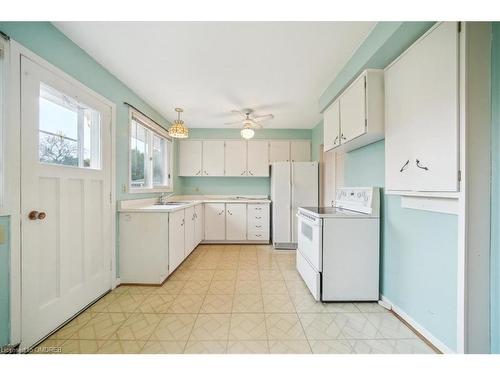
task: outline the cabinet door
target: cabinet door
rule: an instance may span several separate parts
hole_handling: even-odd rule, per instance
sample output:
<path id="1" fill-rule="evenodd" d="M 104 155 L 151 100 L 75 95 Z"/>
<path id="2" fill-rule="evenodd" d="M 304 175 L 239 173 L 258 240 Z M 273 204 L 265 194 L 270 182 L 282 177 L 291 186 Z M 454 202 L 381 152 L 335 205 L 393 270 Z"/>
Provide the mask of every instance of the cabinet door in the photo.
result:
<path id="1" fill-rule="evenodd" d="M 202 141 L 192 140 L 194 141 L 179 141 L 179 176 L 201 176 L 202 172 Z"/>
<path id="2" fill-rule="evenodd" d="M 208 141 L 203 141 L 203 176 L 224 176 L 224 141 L 214 140 Z"/>
<path id="3" fill-rule="evenodd" d="M 203 234 L 204 230 L 203 223 L 203 204 L 199 204 L 194 207 L 195 221 L 195 232 L 194 239 L 195 237 L 194 246 L 195 248 L 203 239 Z"/>
<path id="4" fill-rule="evenodd" d="M 269 141 L 269 155 L 270 163 L 278 161 L 290 161 L 290 141 Z"/>
<path id="5" fill-rule="evenodd" d="M 247 172 L 249 176 L 269 177 L 269 141 L 249 141 L 247 145 Z"/>
<path id="6" fill-rule="evenodd" d="M 365 89 L 366 75 L 362 75 L 350 86 L 340 98 L 340 119 L 341 139 L 341 143 L 345 143 L 365 133 L 366 131 L 366 108 Z"/>
<path id="7" fill-rule="evenodd" d="M 423 38 L 418 41 L 387 69 L 385 73 L 386 107 L 386 186 L 387 190 L 440 191 L 458 191 L 458 131 L 459 127 L 458 110 L 459 85 L 458 80 L 459 65 L 458 54 L 458 34 L 456 22 L 443 22 Z M 401 167 L 403 163 L 407 165 L 401 173 Z"/>
<path id="8" fill-rule="evenodd" d="M 195 244 L 195 211 L 194 207 L 189 207 L 185 209 L 185 219 L 184 242 L 184 252 L 186 257 L 192 252 L 196 245 Z"/>
<path id="9" fill-rule="evenodd" d="M 247 148 L 246 141 L 236 140 L 229 141 L 225 141 L 225 176 L 246 176 L 247 172 Z"/>
<path id="10" fill-rule="evenodd" d="M 226 235 L 225 228 L 225 203 L 205 203 L 204 214 L 205 240 L 210 240 L 214 241 L 221 240 L 225 240 Z"/>
<path id="11" fill-rule="evenodd" d="M 340 144 L 340 110 L 339 99 L 333 103 L 325 110 L 323 123 L 324 127 L 323 129 L 324 133 L 324 151 L 327 151 L 339 146 Z"/>
<path id="12" fill-rule="evenodd" d="M 184 210 L 181 210 L 169 213 L 169 275 L 181 264 L 185 257 L 185 243 L 184 245 L 185 237 L 185 225 Z"/>
<path id="13" fill-rule="evenodd" d="M 311 145 L 310 141 L 306 140 L 307 141 L 300 140 L 302 141 L 290 141 L 290 146 L 291 162 L 306 162 L 311 161 Z"/>
<path id="14" fill-rule="evenodd" d="M 238 203 L 231 203 L 226 205 L 226 240 L 246 240 L 247 228 L 247 213 L 246 215 L 247 206 L 246 204 Z"/>

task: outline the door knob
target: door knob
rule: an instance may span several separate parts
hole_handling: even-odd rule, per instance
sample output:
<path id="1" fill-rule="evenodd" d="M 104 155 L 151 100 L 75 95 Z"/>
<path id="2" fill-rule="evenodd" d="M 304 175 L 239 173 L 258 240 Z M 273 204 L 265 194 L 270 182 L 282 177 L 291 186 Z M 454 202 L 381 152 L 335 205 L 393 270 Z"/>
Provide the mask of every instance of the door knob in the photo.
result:
<path id="1" fill-rule="evenodd" d="M 38 220 L 43 220 L 46 218 L 46 214 L 45 212 L 31 211 L 28 216 L 29 219 L 31 220 L 35 220 L 40 219 Z"/>

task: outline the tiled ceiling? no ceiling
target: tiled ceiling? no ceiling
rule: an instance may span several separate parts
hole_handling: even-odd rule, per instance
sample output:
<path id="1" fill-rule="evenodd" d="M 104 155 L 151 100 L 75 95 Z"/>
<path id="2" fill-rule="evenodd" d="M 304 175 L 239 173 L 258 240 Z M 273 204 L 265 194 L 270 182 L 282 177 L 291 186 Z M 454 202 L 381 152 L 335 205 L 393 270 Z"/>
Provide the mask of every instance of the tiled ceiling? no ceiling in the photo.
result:
<path id="1" fill-rule="evenodd" d="M 183 118 L 190 128 L 225 128 L 224 122 L 239 120 L 238 116 L 230 113 L 232 109 L 255 108 L 256 115 L 274 113 L 275 119 L 264 123 L 264 128 L 313 128 L 321 118 L 318 107 L 318 98 L 339 72 L 374 26 L 376 22 L 54 22 L 56 27 L 169 120 L 175 119 L 174 108 L 179 106 L 185 109 Z"/>

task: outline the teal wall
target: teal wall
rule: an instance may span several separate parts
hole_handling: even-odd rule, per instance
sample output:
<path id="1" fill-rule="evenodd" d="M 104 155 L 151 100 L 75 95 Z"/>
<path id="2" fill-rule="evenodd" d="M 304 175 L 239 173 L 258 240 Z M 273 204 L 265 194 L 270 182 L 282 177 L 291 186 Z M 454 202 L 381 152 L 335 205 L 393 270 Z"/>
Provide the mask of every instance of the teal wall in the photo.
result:
<path id="1" fill-rule="evenodd" d="M 494 22 L 492 26 L 492 122 L 492 170 L 491 211 L 492 215 L 491 220 L 491 349 L 492 353 L 500 353 L 500 228 L 500 123 L 500 22 Z"/>
<path id="2" fill-rule="evenodd" d="M 442 342 L 452 349 L 456 349 L 457 278 L 456 280 L 458 237 L 458 216 L 402 208 L 400 196 L 385 195 L 381 193 L 381 293 L 399 307 Z M 345 161 L 345 182 L 347 186 L 371 186 L 384 187 L 385 169 L 384 140 L 347 153 Z"/>
<path id="3" fill-rule="evenodd" d="M 235 177 L 179 177 L 179 192 L 183 194 L 193 195 L 204 194 L 212 194 L 217 195 L 224 194 L 233 195 L 237 194 L 258 195 L 270 195 L 270 178 L 264 177 L 259 178 Z M 311 139 L 312 130 L 308 129 L 263 129 L 256 131 L 254 139 Z M 190 130 L 190 139 L 236 139 L 240 138 L 240 129 L 206 129 L 196 128 Z"/>
<path id="4" fill-rule="evenodd" d="M 9 284 L 10 264 L 9 241 L 10 243 L 9 234 L 9 217 L 3 216 L 5 217 L 0 217 L 0 225 L 3 229 L 6 236 L 4 244 L 0 244 L 0 348 L 9 343 L 10 328 L 9 315 Z"/>
<path id="5" fill-rule="evenodd" d="M 312 137 L 311 135 L 312 140 L 311 144 L 312 150 L 312 160 L 315 161 L 319 161 L 320 157 L 320 151 L 319 146 L 324 143 L 323 142 L 323 123 L 322 121 L 316 125 L 312 130 Z"/>

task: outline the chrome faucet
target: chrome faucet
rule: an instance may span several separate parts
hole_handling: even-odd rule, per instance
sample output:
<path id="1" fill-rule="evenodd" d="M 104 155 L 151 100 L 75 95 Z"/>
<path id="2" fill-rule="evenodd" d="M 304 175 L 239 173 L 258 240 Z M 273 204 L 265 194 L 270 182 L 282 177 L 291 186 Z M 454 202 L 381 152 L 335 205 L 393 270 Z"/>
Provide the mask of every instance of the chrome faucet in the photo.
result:
<path id="1" fill-rule="evenodd" d="M 162 204 L 166 204 L 167 201 L 169 197 L 170 197 L 175 194 L 173 193 L 168 193 L 170 194 L 165 193 L 161 193 L 160 197 L 159 198 L 159 203 Z"/>

